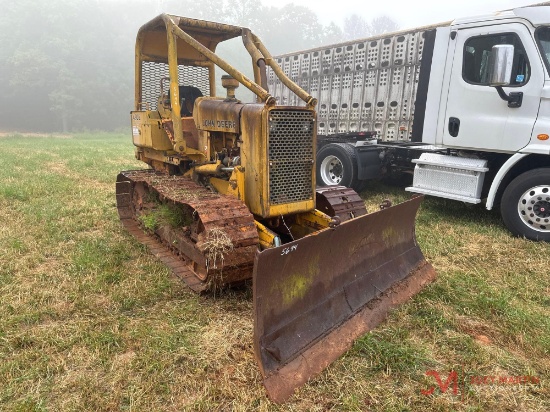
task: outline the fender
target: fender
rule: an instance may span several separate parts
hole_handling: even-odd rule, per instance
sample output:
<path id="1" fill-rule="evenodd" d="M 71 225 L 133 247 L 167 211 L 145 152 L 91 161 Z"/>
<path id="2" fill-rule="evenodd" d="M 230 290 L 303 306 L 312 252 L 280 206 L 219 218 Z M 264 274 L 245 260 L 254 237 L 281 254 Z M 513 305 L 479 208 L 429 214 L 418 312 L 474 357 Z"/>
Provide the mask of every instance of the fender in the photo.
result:
<path id="1" fill-rule="evenodd" d="M 522 159 L 528 156 L 530 154 L 522 153 L 516 153 L 505 162 L 500 169 L 493 180 L 487 197 L 486 204 L 486 210 L 492 210 L 497 192 L 499 188 L 502 181 L 509 171 Z"/>
<path id="2" fill-rule="evenodd" d="M 367 180 L 374 179 L 381 175 L 381 169 L 380 150 L 376 148 L 368 147 L 359 147 L 355 146 L 355 151 L 357 164 L 358 178 L 360 180 Z"/>

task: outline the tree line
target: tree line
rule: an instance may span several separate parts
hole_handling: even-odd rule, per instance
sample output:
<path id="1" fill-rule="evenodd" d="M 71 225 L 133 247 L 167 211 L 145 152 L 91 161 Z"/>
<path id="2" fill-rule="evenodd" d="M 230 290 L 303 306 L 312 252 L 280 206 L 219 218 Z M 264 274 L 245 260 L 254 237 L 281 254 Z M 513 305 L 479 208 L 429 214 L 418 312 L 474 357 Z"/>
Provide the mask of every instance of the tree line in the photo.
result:
<path id="1" fill-rule="evenodd" d="M 161 12 L 249 27 L 258 35 L 274 55 L 320 46 L 397 29 L 397 25 L 386 16 L 368 22 L 352 12 L 341 27 L 334 23 L 326 25 L 320 23 L 314 10 L 291 3 L 280 7 L 263 5 L 256 0 L 159 0 L 155 1 L 117 0 L 50 0 L 43 2 L 31 0 L 4 3 L 0 19 L 0 98 L 3 106 L 0 112 L 0 131 L 67 132 L 81 130 L 113 130 L 128 126 L 128 115 L 133 105 L 134 59 L 135 37 L 140 26 Z"/>

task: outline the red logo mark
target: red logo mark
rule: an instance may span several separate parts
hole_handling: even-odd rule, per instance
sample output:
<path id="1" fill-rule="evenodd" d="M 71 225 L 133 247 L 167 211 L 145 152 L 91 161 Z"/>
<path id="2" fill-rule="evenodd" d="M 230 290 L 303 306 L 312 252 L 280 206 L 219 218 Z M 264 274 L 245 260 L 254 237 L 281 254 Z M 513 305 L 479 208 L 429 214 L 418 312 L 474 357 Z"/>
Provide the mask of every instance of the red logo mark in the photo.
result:
<path id="1" fill-rule="evenodd" d="M 456 371 L 451 371 L 448 376 L 445 382 L 443 382 L 438 372 L 433 370 L 431 370 L 426 372 L 426 376 L 431 376 L 435 378 L 440 389 L 441 393 L 446 393 L 452 382 L 452 391 L 454 395 L 458 395 L 458 375 Z M 426 390 L 421 390 L 421 393 L 426 396 L 432 395 L 435 391 L 435 387 L 431 387 L 430 389 Z"/>

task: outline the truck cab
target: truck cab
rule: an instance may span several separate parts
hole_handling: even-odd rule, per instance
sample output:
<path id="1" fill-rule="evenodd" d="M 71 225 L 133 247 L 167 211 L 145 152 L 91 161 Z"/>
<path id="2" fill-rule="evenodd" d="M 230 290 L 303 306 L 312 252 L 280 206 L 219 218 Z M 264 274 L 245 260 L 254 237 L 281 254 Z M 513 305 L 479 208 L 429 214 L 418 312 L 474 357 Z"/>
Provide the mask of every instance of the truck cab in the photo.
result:
<path id="1" fill-rule="evenodd" d="M 448 147 L 467 148 L 506 153 L 523 151 L 550 154 L 550 142 L 540 147 L 536 124 L 545 121 L 544 111 L 539 115 L 544 96 L 545 83 L 549 81 L 547 56 L 545 48 L 550 51 L 550 26 L 533 24 L 533 19 L 550 22 L 550 8 L 545 6 L 518 9 L 489 16 L 457 20 L 449 26 L 437 29 L 430 75 L 425 126 L 437 125 L 436 129 L 425 127 L 422 142 Z M 510 77 L 504 86 L 505 93 L 521 96 L 521 100 L 513 104 L 507 104 L 491 84 L 490 60 L 494 46 L 509 45 L 514 47 L 510 59 Z M 535 144 L 538 148 L 530 148 L 530 144 Z"/>

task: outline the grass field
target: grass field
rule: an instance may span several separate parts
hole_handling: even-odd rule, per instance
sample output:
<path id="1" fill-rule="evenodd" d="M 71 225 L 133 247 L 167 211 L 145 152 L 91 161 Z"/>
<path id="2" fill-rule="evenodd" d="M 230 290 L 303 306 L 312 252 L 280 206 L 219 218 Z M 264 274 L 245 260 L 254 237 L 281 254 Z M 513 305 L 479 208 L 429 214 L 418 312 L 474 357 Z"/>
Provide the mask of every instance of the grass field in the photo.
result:
<path id="1" fill-rule="evenodd" d="M 550 245 L 512 238 L 502 226 L 498 213 L 456 202 L 433 199 L 425 199 L 417 223 L 418 240 L 426 256 L 439 273 L 436 281 L 390 316 L 378 329 L 358 340 L 354 347 L 281 407 L 267 400 L 252 350 L 252 298 L 250 288 L 216 296 L 196 296 L 170 275 L 169 271 L 120 227 L 115 207 L 114 180 L 120 170 L 143 167 L 133 159 L 133 149 L 128 135 L 89 134 L 70 136 L 3 136 L 0 140 L 0 411 L 181 411 L 185 410 L 288 411 L 550 411 Z M 379 200 L 390 197 L 397 202 L 409 196 L 401 189 L 372 184 L 362 193 L 372 211 Z M 452 381 L 444 394 L 428 371 L 437 371 L 444 382 L 457 371 L 458 392 L 454 395 Z M 515 377 L 530 376 L 530 383 L 519 382 Z M 434 386 L 431 396 L 421 393 Z"/>

